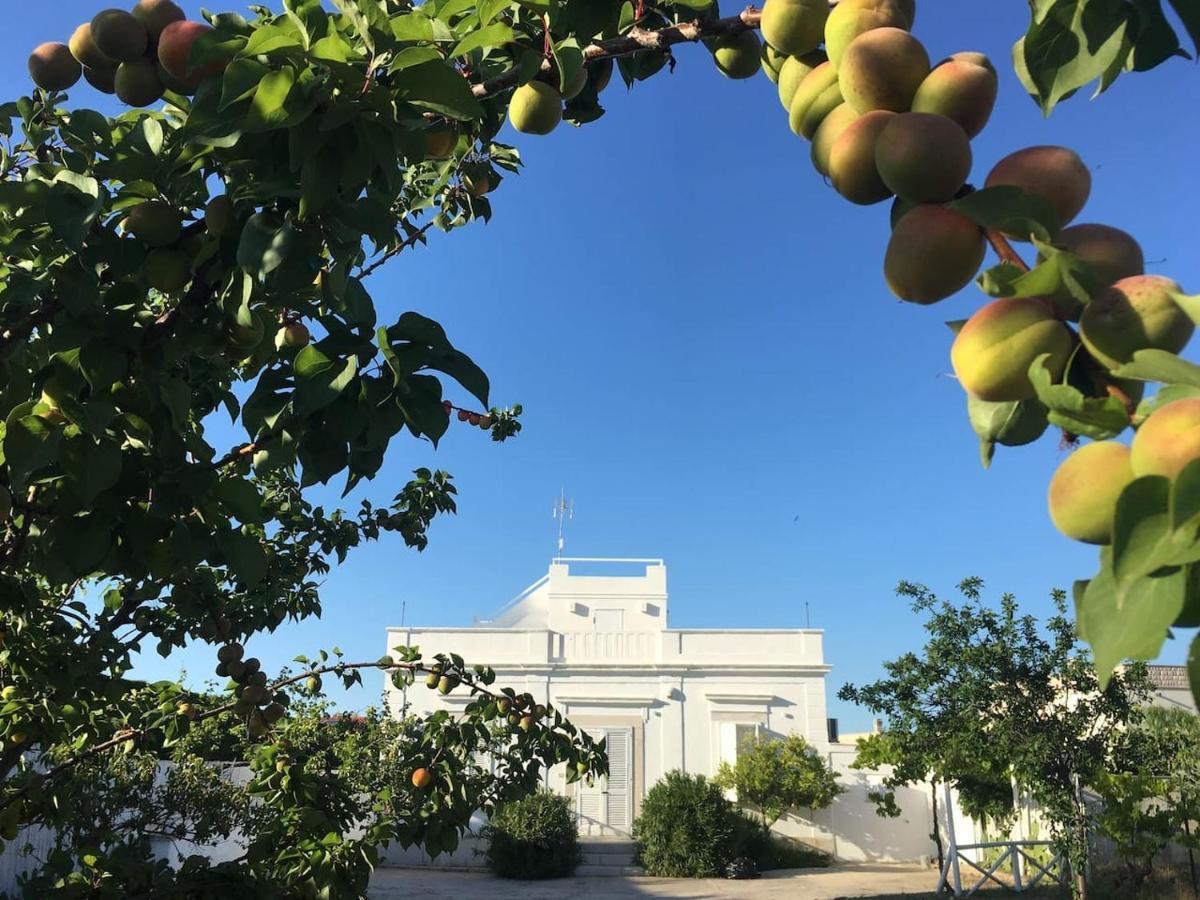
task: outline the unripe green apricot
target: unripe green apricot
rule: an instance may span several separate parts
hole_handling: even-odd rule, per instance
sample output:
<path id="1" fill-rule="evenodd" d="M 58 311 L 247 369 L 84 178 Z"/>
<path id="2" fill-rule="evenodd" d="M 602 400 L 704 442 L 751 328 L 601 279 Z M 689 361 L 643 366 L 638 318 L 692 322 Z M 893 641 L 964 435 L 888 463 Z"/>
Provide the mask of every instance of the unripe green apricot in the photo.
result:
<path id="1" fill-rule="evenodd" d="M 308 328 L 301 322 L 292 322 L 278 329 L 275 339 L 275 345 L 277 349 L 287 348 L 292 349 L 302 348 L 309 343 L 311 336 Z"/>
<path id="2" fill-rule="evenodd" d="M 880 177 L 875 162 L 876 144 L 882 131 L 896 114 L 886 110 L 873 110 L 859 117 L 849 124 L 832 145 L 829 153 L 828 174 L 834 188 L 845 198 L 856 204 L 867 205 L 887 199 L 892 194 Z"/>
<path id="3" fill-rule="evenodd" d="M 766 0 L 762 10 L 760 26 L 764 40 L 784 54 L 795 56 L 810 52 L 821 44 L 829 11 L 828 3 L 823 0 Z"/>
<path id="4" fill-rule="evenodd" d="M 909 210 L 894 226 L 885 254 L 884 273 L 889 287 L 900 299 L 921 304 L 934 303 L 955 294 L 972 281 L 984 258 L 986 247 L 984 235 L 978 225 L 957 211 L 936 205 L 922 205 Z"/>
<path id="5" fill-rule="evenodd" d="M 597 60 L 592 60 L 587 65 L 588 77 L 597 95 L 609 85 L 614 67 L 613 59 L 608 57 Z"/>
<path id="6" fill-rule="evenodd" d="M 841 0 L 832 9 L 825 23 L 824 36 L 825 49 L 835 66 L 839 66 L 846 48 L 860 35 L 877 28 L 894 27 L 907 30 L 911 28 L 915 9 L 911 2 L 904 3 L 893 0 Z"/>
<path id="7" fill-rule="evenodd" d="M 1048 504 L 1051 519 L 1058 530 L 1071 539 L 1093 544 L 1111 543 L 1113 522 L 1118 496 L 1134 478 L 1130 449 L 1116 441 L 1100 441 L 1085 445 L 1074 451 L 1058 468 L 1051 479 L 1048 492 Z"/>
<path id="8" fill-rule="evenodd" d="M 563 87 L 562 96 L 565 101 L 573 98 L 579 94 L 587 84 L 588 80 L 588 74 L 586 68 L 581 66 L 575 73 L 569 82 Z"/>
<path id="9" fill-rule="evenodd" d="M 748 29 L 734 34 L 725 34 L 716 41 L 713 51 L 713 57 L 718 69 L 726 76 L 733 79 L 743 79 L 753 77 L 759 71 L 761 46 L 757 33 Z"/>
<path id="10" fill-rule="evenodd" d="M 799 57 L 789 57 L 781 66 L 777 85 L 779 98 L 784 109 L 790 111 L 791 103 L 798 88 L 811 72 L 827 60 L 823 51 L 817 50 Z"/>
<path id="11" fill-rule="evenodd" d="M 119 9 L 106 9 L 94 16 L 90 23 L 93 39 L 97 48 L 107 57 L 118 62 L 129 62 L 142 58 L 148 47 L 149 35 L 145 26 L 130 13 Z"/>
<path id="12" fill-rule="evenodd" d="M 1029 366 L 1041 355 L 1049 354 L 1048 367 L 1053 378 L 1061 377 L 1074 344 L 1069 329 L 1055 317 L 1051 306 L 1039 298 L 1003 298 L 992 301 L 975 312 L 960 329 L 951 350 L 951 360 L 955 372 L 964 389 L 981 399 L 995 401 L 1023 400 L 1036 395 L 1028 374 Z"/>
<path id="13" fill-rule="evenodd" d="M 182 217 L 176 209 L 163 201 L 147 201 L 132 208 L 126 220 L 126 231 L 153 247 L 160 247 L 172 244 L 180 237 L 182 226 Z"/>
<path id="14" fill-rule="evenodd" d="M 1174 299 L 1182 293 L 1179 285 L 1171 279 L 1155 275 L 1136 275 L 1116 282 L 1095 296 L 1085 307 L 1080 317 L 1079 330 L 1081 341 L 1091 355 L 1107 368 L 1114 369 L 1132 360 L 1136 350 L 1155 349 L 1176 353 L 1184 348 L 1194 332 L 1194 323 Z"/>
<path id="15" fill-rule="evenodd" d="M 433 128 L 425 132 L 425 157 L 431 159 L 443 159 L 449 157 L 453 152 L 458 142 L 458 134 L 454 129 L 442 126 Z"/>
<path id="16" fill-rule="evenodd" d="M 881 177 L 893 193 L 917 203 L 939 203 L 952 199 L 969 176 L 972 160 L 970 143 L 966 134 L 955 121 L 940 115 L 908 112 L 896 115 L 878 140 L 876 161 Z"/>
<path id="17" fill-rule="evenodd" d="M 1137 429 L 1131 446 L 1131 464 L 1135 477 L 1158 475 L 1173 479 L 1190 463 L 1200 458 L 1200 398 L 1186 398 L 1169 402 L 1155 410 Z"/>
<path id="18" fill-rule="evenodd" d="M 1059 228 L 1066 226 L 1082 209 L 1090 194 L 1091 175 L 1077 153 L 1065 147 L 1042 145 L 1019 150 L 1001 159 L 993 168 L 985 180 L 985 187 L 1011 185 L 1019 187 L 1031 194 L 1044 198 L 1057 214 Z M 1027 241 L 1030 235 L 1010 233 L 1011 237 Z"/>
<path id="19" fill-rule="evenodd" d="M 212 237 L 221 238 L 228 233 L 233 220 L 233 205 L 228 195 L 220 195 L 210 200 L 205 209 L 205 214 L 204 218 L 206 229 Z"/>
<path id="20" fill-rule="evenodd" d="M 191 279 L 190 273 L 191 257 L 185 251 L 167 248 L 157 248 L 148 252 L 144 265 L 144 269 L 148 283 L 155 289 L 165 293 L 173 293 L 183 288 Z"/>
<path id="21" fill-rule="evenodd" d="M 556 89 L 542 81 L 531 81 L 515 89 L 509 104 L 508 115 L 510 124 L 519 132 L 528 134 L 545 135 L 553 131 L 562 119 L 562 97 Z"/>
<path id="22" fill-rule="evenodd" d="M 772 83 L 778 84 L 780 69 L 789 57 L 777 50 L 768 43 L 763 42 L 760 57 L 760 63 L 763 72 Z"/>
<path id="23" fill-rule="evenodd" d="M 1098 289 L 1111 285 L 1119 280 L 1143 274 L 1144 270 L 1144 257 L 1142 249 L 1136 240 L 1125 231 L 1107 225 L 1084 223 L 1070 226 L 1062 230 L 1054 239 L 1054 244 L 1073 253 L 1088 266 L 1092 284 Z"/>
<path id="24" fill-rule="evenodd" d="M 141 22 L 147 31 L 152 41 L 157 41 L 163 30 L 173 22 L 182 21 L 186 18 L 184 11 L 175 3 L 170 0 L 138 0 L 131 12 L 134 18 Z"/>
<path id="25" fill-rule="evenodd" d="M 909 212 L 921 205 L 897 196 L 893 201 L 890 212 L 890 226 L 893 230 L 900 220 Z"/>
<path id="26" fill-rule="evenodd" d="M 28 59 L 28 70 L 31 78 L 38 87 L 50 92 L 66 90 L 74 85 L 82 75 L 82 68 L 66 44 L 47 42 L 36 47 Z"/>
<path id="27" fill-rule="evenodd" d="M 842 101 L 837 79 L 837 73 L 831 63 L 825 62 L 815 67 L 800 83 L 794 91 L 789 109 L 789 125 L 794 133 L 807 138 L 814 134 L 822 119 Z"/>
<path id="28" fill-rule="evenodd" d="M 988 120 L 994 107 L 998 89 L 997 73 L 985 55 L 972 53 L 958 53 L 937 64 L 919 86 L 911 104 L 911 111 L 938 114 L 954 120 L 971 139 L 981 132 Z"/>
<path id="29" fill-rule="evenodd" d="M 114 70 L 119 63 L 104 55 L 96 45 L 92 34 L 91 22 L 79 24 L 69 40 L 68 45 L 72 54 L 82 66 L 100 70 Z"/>
<path id="30" fill-rule="evenodd" d="M 813 136 L 811 148 L 811 160 L 815 169 L 823 175 L 828 175 L 829 155 L 833 144 L 849 125 L 860 116 L 849 104 L 841 103 L 825 117 Z"/>
<path id="31" fill-rule="evenodd" d="M 877 109 L 905 112 L 910 109 L 915 93 L 930 71 L 929 57 L 922 44 L 903 28 L 885 27 L 872 30 L 858 36 L 847 46 L 837 67 L 838 76 L 846 101 L 861 113 Z"/>
<path id="32" fill-rule="evenodd" d="M 116 93 L 115 79 L 116 73 L 116 68 L 95 69 L 88 67 L 83 67 L 83 78 L 94 88 L 103 93 L 111 95 Z"/>

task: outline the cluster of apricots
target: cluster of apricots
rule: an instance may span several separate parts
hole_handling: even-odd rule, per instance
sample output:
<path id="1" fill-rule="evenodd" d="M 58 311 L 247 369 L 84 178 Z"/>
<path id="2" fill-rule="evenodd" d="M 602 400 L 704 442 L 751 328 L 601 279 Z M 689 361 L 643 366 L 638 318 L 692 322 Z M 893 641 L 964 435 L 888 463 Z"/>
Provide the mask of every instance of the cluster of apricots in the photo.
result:
<path id="1" fill-rule="evenodd" d="M 82 78 L 100 92 L 116 95 L 129 106 L 144 107 L 157 102 L 167 90 L 186 95 L 193 93 L 203 79 L 222 70 L 227 63 L 223 60 L 196 67 L 189 62 L 193 46 L 198 39 L 212 30 L 207 24 L 187 20 L 183 10 L 171 0 L 139 0 L 131 11 L 113 8 L 102 10 L 89 21 L 78 26 L 67 43 L 47 42 L 35 48 L 28 61 L 29 72 L 35 84 L 47 91 L 63 91 L 73 86 Z"/>

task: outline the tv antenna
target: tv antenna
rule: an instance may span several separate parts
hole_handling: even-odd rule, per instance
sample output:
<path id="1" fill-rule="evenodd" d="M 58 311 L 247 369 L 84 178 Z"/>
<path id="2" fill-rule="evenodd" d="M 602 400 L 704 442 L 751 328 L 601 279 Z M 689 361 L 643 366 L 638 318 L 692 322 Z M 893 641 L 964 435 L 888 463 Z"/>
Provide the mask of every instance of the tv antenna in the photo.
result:
<path id="1" fill-rule="evenodd" d="M 565 496 L 565 489 L 561 489 L 560 497 L 556 502 L 552 514 L 558 523 L 557 550 L 556 557 L 561 557 L 564 549 L 565 541 L 564 533 L 566 520 L 573 519 L 574 500 L 568 500 Z"/>

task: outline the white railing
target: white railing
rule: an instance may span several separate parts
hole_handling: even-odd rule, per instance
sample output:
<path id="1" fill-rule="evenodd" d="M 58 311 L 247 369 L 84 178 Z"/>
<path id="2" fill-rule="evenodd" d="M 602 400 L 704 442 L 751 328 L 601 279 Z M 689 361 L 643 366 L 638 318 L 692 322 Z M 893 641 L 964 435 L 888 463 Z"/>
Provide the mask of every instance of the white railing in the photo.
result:
<path id="1" fill-rule="evenodd" d="M 641 659 L 651 661 L 656 657 L 656 644 L 659 639 L 659 633 L 631 632 L 589 632 L 568 632 L 563 635 L 562 657 L 564 661 L 608 660 L 620 660 Z"/>
<path id="2" fill-rule="evenodd" d="M 949 884 L 955 897 L 971 897 L 989 881 L 1015 892 L 1021 892 L 1032 889 L 1045 877 L 1060 884 L 1065 883 L 1066 864 L 1060 852 L 1054 852 L 1049 862 L 1044 865 L 1027 850 L 1034 847 L 1051 847 L 1053 842 L 1041 840 L 1014 840 L 963 844 L 952 843 L 947 853 L 937 887 L 938 894 Z M 997 849 L 1004 848 L 999 857 L 986 869 L 965 855 L 964 851 Z M 981 876 L 974 884 L 964 889 L 960 863 L 965 863 L 978 872 Z M 997 876 L 1007 861 L 1011 867 L 1011 883 L 1004 882 Z M 1029 878 L 1030 869 L 1037 871 Z"/>
<path id="3" fill-rule="evenodd" d="M 1054 847 L 1051 841 L 1022 839 L 962 844 L 957 843 L 954 822 L 954 803 L 949 784 L 943 783 L 949 845 L 936 889 L 938 894 L 949 885 L 955 897 L 971 897 L 989 881 L 1015 892 L 1022 892 L 1034 888 L 1044 877 L 1061 884 L 1066 884 L 1068 868 L 1065 859 L 1059 851 L 1053 851 L 1049 862 L 1044 865 L 1029 852 L 1030 847 Z M 998 858 L 986 869 L 967 856 L 964 851 L 991 850 L 1003 848 Z M 961 867 L 962 862 L 976 870 L 981 876 L 975 883 L 964 890 Z M 1011 884 L 1001 880 L 997 874 L 1007 861 L 1011 867 Z M 1036 874 L 1029 878 L 1026 866 L 1036 870 Z"/>

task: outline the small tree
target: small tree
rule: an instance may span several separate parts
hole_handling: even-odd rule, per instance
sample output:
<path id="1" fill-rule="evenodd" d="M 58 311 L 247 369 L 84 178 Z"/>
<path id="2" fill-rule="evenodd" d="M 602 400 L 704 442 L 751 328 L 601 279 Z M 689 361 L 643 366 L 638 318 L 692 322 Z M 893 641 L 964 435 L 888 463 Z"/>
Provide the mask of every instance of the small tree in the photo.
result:
<path id="1" fill-rule="evenodd" d="M 1020 613 L 1015 597 L 1005 593 L 997 610 L 981 602 L 983 580 L 973 577 L 960 583 L 961 605 L 940 600 L 923 585 L 902 582 L 896 591 L 926 618 L 927 644 L 920 653 L 909 653 L 883 665 L 888 676 L 870 685 L 842 687 L 839 697 L 889 717 L 887 748 L 869 747 L 859 764 L 886 762 L 896 765 L 877 801 L 882 815 L 895 814 L 894 787 L 926 781 L 947 782 L 957 789 L 965 811 L 976 816 L 1011 817 L 1013 781 L 1036 800 L 1059 848 L 1066 852 L 1076 873 L 1083 873 L 1087 850 L 1087 816 L 1079 790 L 1116 766 L 1126 726 L 1135 722 L 1148 691 L 1144 665 L 1136 664 L 1112 676 L 1103 691 L 1089 656 L 1078 643 L 1062 591 L 1051 592 L 1057 613 L 1045 622 Z"/>
<path id="2" fill-rule="evenodd" d="M 794 809 L 822 809 L 829 806 L 842 789 L 836 782 L 834 773 L 805 739 L 797 734 L 781 738 L 765 734 L 749 735 L 741 744 L 735 763 L 721 762 L 714 781 L 723 788 L 735 790 L 740 803 L 752 805 L 757 810 L 763 830 L 768 831 L 787 812 Z"/>

